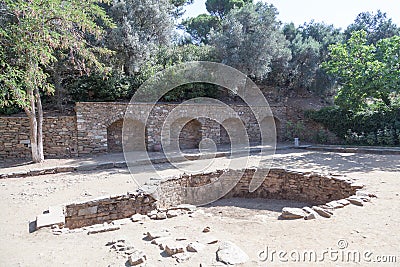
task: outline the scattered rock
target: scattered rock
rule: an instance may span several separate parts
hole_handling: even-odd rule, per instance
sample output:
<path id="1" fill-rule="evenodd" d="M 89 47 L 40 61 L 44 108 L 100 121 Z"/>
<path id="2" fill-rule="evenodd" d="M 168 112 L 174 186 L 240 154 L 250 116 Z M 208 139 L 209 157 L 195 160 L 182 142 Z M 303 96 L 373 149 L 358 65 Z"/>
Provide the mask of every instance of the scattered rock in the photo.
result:
<path id="1" fill-rule="evenodd" d="M 93 229 L 88 231 L 87 233 L 88 235 L 93 234 L 95 234 L 105 232 L 119 230 L 120 228 L 120 226 L 111 226 L 105 225 L 107 226 L 97 227 Z"/>
<path id="2" fill-rule="evenodd" d="M 139 213 L 132 215 L 130 219 L 133 221 L 131 222 L 136 222 L 145 221 L 148 217 L 146 215 L 138 214 Z"/>
<path id="3" fill-rule="evenodd" d="M 304 217 L 306 214 L 302 209 L 298 208 L 292 208 L 284 207 L 282 210 L 282 215 L 281 213 L 280 218 L 285 219 L 297 219 L 304 218 Z"/>
<path id="4" fill-rule="evenodd" d="M 195 205 L 187 204 L 181 204 L 177 206 L 177 209 L 181 209 L 186 210 L 192 212 L 196 210 L 196 206 Z"/>
<path id="5" fill-rule="evenodd" d="M 350 202 L 349 201 L 345 199 L 341 199 L 341 200 L 336 201 L 344 206 L 346 206 L 350 204 Z"/>
<path id="6" fill-rule="evenodd" d="M 155 218 L 155 219 L 160 220 L 167 219 L 167 213 L 165 212 L 159 212 L 159 214 L 158 212 Z"/>
<path id="7" fill-rule="evenodd" d="M 361 190 L 357 190 L 356 195 L 356 196 L 360 197 L 364 197 L 375 198 L 377 197 L 375 194 L 367 192 L 368 191 Z"/>
<path id="8" fill-rule="evenodd" d="M 145 254 L 144 253 L 144 252 L 137 250 L 135 250 L 130 256 L 129 254 L 128 261 L 131 266 L 134 266 L 145 263 L 146 259 L 147 259 Z"/>
<path id="9" fill-rule="evenodd" d="M 178 263 L 185 262 L 189 260 L 193 255 L 193 253 L 187 252 L 182 252 L 184 253 L 180 253 L 172 255 L 173 259 L 174 257 Z"/>
<path id="10" fill-rule="evenodd" d="M 326 204 L 326 205 L 334 209 L 342 208 L 345 206 L 337 201 L 332 201 L 327 203 Z"/>
<path id="11" fill-rule="evenodd" d="M 168 218 L 176 217 L 183 214 L 182 210 L 168 210 L 166 215 L 167 215 Z"/>
<path id="12" fill-rule="evenodd" d="M 202 232 L 205 233 L 211 232 L 210 231 L 210 227 L 208 226 L 204 228 Z"/>
<path id="13" fill-rule="evenodd" d="M 148 231 L 146 234 L 148 240 L 151 240 L 162 237 L 166 237 L 170 235 L 171 234 L 168 230 L 156 231 L 155 231 L 151 230 L 153 231 Z"/>
<path id="14" fill-rule="evenodd" d="M 164 250 L 169 256 L 171 256 L 178 253 L 183 253 L 185 248 L 183 244 L 176 242 L 171 242 L 167 244 L 166 243 Z"/>
<path id="15" fill-rule="evenodd" d="M 216 253 L 217 255 L 217 260 L 226 264 L 230 265 L 241 264 L 246 262 L 250 259 L 246 253 L 233 243 L 228 241 L 225 241 L 220 244 L 218 249 Z"/>
<path id="16" fill-rule="evenodd" d="M 201 243 L 196 241 L 197 242 L 192 242 L 187 245 L 186 250 L 189 252 L 198 252 L 204 249 L 205 247 L 205 245 Z"/>
<path id="17" fill-rule="evenodd" d="M 361 198 L 354 196 L 352 196 L 346 199 L 351 203 L 351 204 L 359 206 L 363 206 L 364 204 L 363 205 L 363 200 Z"/>
<path id="18" fill-rule="evenodd" d="M 311 208 L 321 216 L 326 218 L 330 218 L 332 215 L 332 213 L 327 210 L 317 206 L 314 206 Z"/>
<path id="19" fill-rule="evenodd" d="M 318 217 L 318 213 L 317 213 L 311 208 L 306 206 L 306 207 L 301 208 L 308 214 L 306 215 L 305 215 L 304 219 L 307 220 L 316 219 Z"/>
<path id="20" fill-rule="evenodd" d="M 165 245 L 170 242 L 172 242 L 172 238 L 170 237 L 159 237 L 161 238 L 156 238 L 151 241 L 151 243 L 156 245 L 159 246 L 160 249 L 163 250 L 165 249 Z"/>

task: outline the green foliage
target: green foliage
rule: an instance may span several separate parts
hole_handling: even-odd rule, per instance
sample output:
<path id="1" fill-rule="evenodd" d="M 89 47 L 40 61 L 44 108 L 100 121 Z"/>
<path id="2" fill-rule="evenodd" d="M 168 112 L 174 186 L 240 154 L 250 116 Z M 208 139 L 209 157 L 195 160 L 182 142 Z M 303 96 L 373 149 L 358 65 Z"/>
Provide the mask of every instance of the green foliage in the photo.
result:
<path id="1" fill-rule="evenodd" d="M 212 29 L 218 30 L 220 26 L 220 22 L 217 17 L 206 14 L 201 14 L 196 17 L 190 18 L 183 21 L 182 24 L 184 28 L 190 35 L 193 43 L 200 44 L 209 44 L 210 33 Z"/>
<path id="2" fill-rule="evenodd" d="M 300 138 L 304 137 L 305 126 L 303 122 L 301 121 L 293 122 L 289 120 L 286 124 L 285 139 L 291 141 L 295 138 Z"/>
<path id="3" fill-rule="evenodd" d="M 38 90 L 51 95 L 54 90 L 54 85 L 49 82 L 49 74 L 45 71 L 57 60 L 56 51 L 63 50 L 69 50 L 69 59 L 83 71 L 87 71 L 91 68 L 105 70 L 104 65 L 99 62 L 97 58 L 98 54 L 108 54 L 109 50 L 94 46 L 89 46 L 83 36 L 90 35 L 97 39 L 101 38 L 104 30 L 93 21 L 99 20 L 110 27 L 114 26 L 103 9 L 98 5 L 98 0 L 78 1 L 69 1 L 53 0 L 49 1 L 39 0 L 28 1 L 18 0 L 6 0 L 2 2 L 5 7 L 2 11 L 8 19 L 2 21 L 2 26 L 0 30 L 0 105 L 7 105 L 16 104 L 24 108 L 28 112 L 34 112 L 35 97 L 39 97 Z"/>
<path id="4" fill-rule="evenodd" d="M 93 74 L 89 76 L 85 75 L 80 77 L 77 79 L 73 79 L 65 83 L 65 85 L 70 95 L 71 101 L 115 101 L 119 100 L 128 99 L 132 96 L 132 89 L 133 79 L 122 74 L 110 74 L 106 77 L 97 74 Z"/>
<path id="5" fill-rule="evenodd" d="M 382 13 L 379 9 L 376 14 L 368 12 L 364 12 L 359 14 L 353 23 L 346 28 L 345 32 L 346 40 L 350 39 L 353 32 L 363 30 L 366 32 L 367 44 L 376 44 L 379 40 L 392 37 L 396 35 L 400 35 L 400 28 L 395 25 L 390 18 L 387 18 L 386 13 Z"/>
<path id="6" fill-rule="evenodd" d="M 306 117 L 322 124 L 348 144 L 365 145 L 385 145 L 394 146 L 400 145 L 400 106 L 389 108 L 385 106 L 377 106 L 371 105 L 368 110 L 356 112 L 345 110 L 337 106 L 324 108 L 318 111 L 306 111 Z"/>
<path id="7" fill-rule="evenodd" d="M 151 60 L 157 52 L 159 47 L 170 44 L 173 30 L 173 22 L 175 6 L 168 0 L 115 0 L 112 5 L 108 10 L 108 14 L 113 18 L 117 26 L 109 31 L 105 44 L 117 53 L 112 59 L 114 65 L 118 70 L 122 70 L 127 75 L 133 75 L 141 72 L 141 68 Z M 173 3 L 180 4 L 178 1 Z"/>
<path id="8" fill-rule="evenodd" d="M 280 30 L 280 24 L 276 17 L 278 12 L 272 5 L 264 4 L 259 2 L 256 4 L 247 4 L 239 9 L 233 9 L 222 21 L 222 28 L 220 32 L 213 32 L 211 40 L 216 49 L 217 55 L 222 62 L 235 68 L 255 79 L 262 80 L 266 78 L 271 69 L 272 61 L 281 61 L 286 62 L 290 57 L 290 53 L 284 36 Z"/>
<path id="9" fill-rule="evenodd" d="M 367 44 L 366 31 L 359 31 L 353 33 L 350 39 L 346 43 L 329 46 L 330 56 L 329 60 L 323 63 L 323 68 L 329 73 L 335 76 L 341 86 L 335 100 L 336 104 L 346 109 L 350 109 L 359 110 L 365 108 L 369 102 L 383 103 L 387 106 L 391 105 L 394 98 L 400 91 L 400 37 L 396 36 L 378 41 L 376 45 L 371 44 Z"/>
<path id="10" fill-rule="evenodd" d="M 198 46 L 190 44 L 189 45 L 170 47 L 166 47 L 160 50 L 157 58 L 156 65 L 159 66 L 159 70 L 162 70 L 171 66 L 191 61 L 216 61 L 215 50 L 209 45 Z M 211 84 L 201 83 L 196 83 L 194 84 L 186 84 L 173 89 L 164 96 L 162 100 L 164 101 L 171 102 L 181 101 L 197 97 L 207 97 L 218 98 L 220 91 L 217 86 Z"/>
<path id="11" fill-rule="evenodd" d="M 312 21 L 296 28 L 293 23 L 284 25 L 283 32 L 288 42 L 292 57 L 288 63 L 276 61 L 273 62 L 273 69 L 267 82 L 273 85 L 283 86 L 290 89 L 299 89 L 304 88 L 314 92 L 322 96 L 331 91 L 334 85 L 334 80 L 320 67 L 321 63 L 325 60 L 328 53 L 328 46 L 341 41 L 342 37 L 340 30 L 331 25 Z"/>
<path id="12" fill-rule="evenodd" d="M 206 4 L 206 8 L 209 13 L 213 16 L 215 16 L 221 19 L 227 15 L 232 9 L 236 8 L 240 8 L 244 6 L 244 5 L 248 3 L 252 3 L 252 0 L 207 0 L 205 4 Z"/>

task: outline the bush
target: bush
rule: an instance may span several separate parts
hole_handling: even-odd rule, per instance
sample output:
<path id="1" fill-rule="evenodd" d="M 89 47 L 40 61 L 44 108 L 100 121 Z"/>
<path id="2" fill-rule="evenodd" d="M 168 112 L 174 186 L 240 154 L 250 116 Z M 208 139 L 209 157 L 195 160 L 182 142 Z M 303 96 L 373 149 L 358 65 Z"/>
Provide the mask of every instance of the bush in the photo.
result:
<path id="1" fill-rule="evenodd" d="M 390 107 L 370 105 L 369 109 L 355 112 L 344 110 L 336 106 L 324 108 L 318 111 L 307 111 L 305 115 L 306 117 L 324 125 L 328 129 L 342 139 L 346 144 L 359 145 L 371 145 L 394 146 L 400 145 L 400 106 Z"/>

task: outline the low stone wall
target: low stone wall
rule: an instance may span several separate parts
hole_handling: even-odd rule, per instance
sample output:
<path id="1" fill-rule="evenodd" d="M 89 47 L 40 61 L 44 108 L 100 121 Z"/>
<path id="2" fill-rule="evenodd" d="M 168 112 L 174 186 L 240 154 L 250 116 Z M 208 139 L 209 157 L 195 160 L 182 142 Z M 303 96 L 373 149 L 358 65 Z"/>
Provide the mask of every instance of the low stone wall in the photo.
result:
<path id="1" fill-rule="evenodd" d="M 75 203 L 69 204 L 65 206 L 65 227 L 71 229 L 78 228 L 95 224 L 100 224 L 106 222 L 110 222 L 118 219 L 127 218 L 135 214 L 146 214 L 156 208 L 155 200 L 151 195 L 139 193 L 128 193 L 124 195 L 119 195 L 96 199 L 88 202 Z"/>
<path id="2" fill-rule="evenodd" d="M 173 177 L 161 184 L 158 190 L 158 195 L 159 199 L 157 203 L 158 207 L 165 208 L 182 204 L 197 198 L 202 195 L 208 195 L 219 192 L 212 192 L 208 189 L 204 188 L 204 193 L 201 187 L 197 193 L 198 196 L 189 195 L 185 187 L 197 187 L 206 185 L 212 182 L 231 184 L 229 181 L 235 181 L 242 175 L 240 179 L 233 188 L 223 198 L 235 197 L 252 198 L 281 199 L 285 199 L 306 202 L 315 205 L 324 204 L 333 200 L 343 199 L 355 194 L 357 190 L 363 187 L 344 176 L 323 175 L 318 173 L 294 171 L 282 169 L 271 169 L 259 188 L 253 192 L 249 192 L 249 185 L 254 176 L 256 169 L 247 169 L 245 170 L 219 170 L 215 172 L 190 175 L 183 175 L 179 177 Z M 224 175 L 223 181 L 217 181 L 221 175 Z M 267 170 L 258 169 L 258 171 L 267 173 Z M 217 186 L 216 188 L 222 188 Z"/>
<path id="3" fill-rule="evenodd" d="M 59 224 L 71 229 L 107 222 L 130 217 L 135 214 L 150 215 L 154 212 L 164 212 L 169 209 L 174 209 L 182 204 L 194 204 L 203 197 L 218 195 L 218 190 L 225 187 L 229 189 L 224 198 L 238 197 L 247 198 L 284 199 L 305 202 L 311 205 L 326 205 L 335 200 L 342 200 L 356 195 L 356 191 L 364 187 L 343 176 L 324 175 L 310 172 L 303 172 L 280 169 L 257 169 L 234 170 L 230 169 L 200 174 L 175 176 L 162 181 L 154 194 L 139 192 L 99 198 L 84 202 L 68 204 L 59 209 L 61 214 L 52 212 L 38 216 L 37 223 L 37 228 Z M 249 184 L 257 173 L 267 175 L 258 177 L 264 178 L 260 187 L 253 192 L 249 192 Z M 217 190 L 211 190 L 203 187 L 215 182 Z M 186 187 L 199 188 L 198 192 L 189 191 Z M 44 217 L 56 218 L 52 220 Z"/>
<path id="4" fill-rule="evenodd" d="M 77 133 L 76 116 L 59 116 L 57 117 L 45 117 L 43 122 L 44 150 L 45 157 L 51 157 L 55 158 L 63 157 L 76 156 L 78 151 L 77 148 Z M 29 132 L 29 121 L 27 117 L 0 117 L 0 131 L 1 135 L 0 140 L 0 160 L 4 160 L 18 158 L 30 158 L 31 156 Z"/>

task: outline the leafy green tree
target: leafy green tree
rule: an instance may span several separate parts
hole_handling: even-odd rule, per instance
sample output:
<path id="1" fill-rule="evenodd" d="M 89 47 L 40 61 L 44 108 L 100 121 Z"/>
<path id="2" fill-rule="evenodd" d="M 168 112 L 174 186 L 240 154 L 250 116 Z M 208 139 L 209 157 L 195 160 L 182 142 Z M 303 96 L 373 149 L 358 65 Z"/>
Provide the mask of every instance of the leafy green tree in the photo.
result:
<path id="1" fill-rule="evenodd" d="M 53 94 L 54 86 L 49 80 L 49 75 L 45 70 L 57 61 L 56 52 L 62 50 L 69 50 L 69 59 L 79 70 L 88 72 L 90 68 L 105 71 L 105 66 L 98 61 L 99 54 L 109 54 L 109 50 L 94 46 L 89 46 L 85 36 L 89 35 L 96 39 L 100 39 L 104 33 L 103 29 L 94 22 L 100 20 L 105 25 L 112 27 L 112 22 L 103 10 L 98 4 L 98 0 L 75 1 L 55 0 L 4 0 L 0 2 L 2 6 L 0 37 L 0 106 L 15 104 L 21 106 L 25 111 L 29 119 L 30 127 L 30 140 L 33 162 L 40 162 L 44 160 L 42 127 L 43 117 L 41 94 Z"/>
<path id="2" fill-rule="evenodd" d="M 111 29 L 107 37 L 107 41 L 106 45 L 116 52 L 113 63 L 127 75 L 132 75 L 139 73 L 142 65 L 157 53 L 159 47 L 170 43 L 174 26 L 173 22 L 175 6 L 168 0 L 115 0 L 110 8 L 108 12 L 115 22 L 118 27 Z"/>
<path id="3" fill-rule="evenodd" d="M 354 31 L 358 31 L 363 30 L 367 33 L 367 44 L 376 44 L 379 40 L 397 35 L 400 35 L 400 29 L 397 25 L 393 23 L 391 18 L 387 18 L 387 15 L 378 10 L 376 14 L 368 12 L 364 12 L 359 14 L 353 23 L 347 27 L 345 31 L 345 35 L 347 40 L 349 39 Z"/>
<path id="4" fill-rule="evenodd" d="M 326 59 L 329 45 L 342 41 L 342 36 L 340 30 L 331 25 L 312 21 L 301 26 L 297 27 L 292 23 L 284 25 L 283 30 L 286 40 L 290 42 L 289 47 L 291 51 L 292 58 L 288 63 L 284 62 L 273 62 L 273 70 L 268 81 L 271 84 L 283 86 L 292 89 L 307 89 L 322 96 L 334 86 L 334 81 L 331 76 L 327 75 L 324 70 L 320 68 L 320 64 Z"/>
<path id="5" fill-rule="evenodd" d="M 287 47 L 287 42 L 280 28 L 280 22 L 276 19 L 277 13 L 276 7 L 260 2 L 256 4 L 248 4 L 239 9 L 233 9 L 222 21 L 222 27 L 220 32 L 214 32 L 212 35 L 212 43 L 215 47 L 217 55 L 223 63 L 227 64 L 240 70 L 251 77 L 260 80 L 265 79 L 271 70 L 271 65 L 273 60 L 280 61 L 286 61 L 290 59 L 290 51 Z"/>
<path id="6" fill-rule="evenodd" d="M 201 14 L 196 17 L 190 18 L 183 21 L 182 24 L 184 28 L 190 35 L 192 39 L 193 43 L 200 44 L 209 44 L 210 33 L 212 29 L 218 30 L 220 27 L 220 22 L 217 17 L 206 14 Z"/>
<path id="7" fill-rule="evenodd" d="M 354 32 L 346 43 L 332 45 L 330 48 L 330 59 L 322 65 L 328 72 L 336 77 L 341 86 L 336 97 L 336 103 L 343 108 L 358 110 L 366 107 L 368 103 L 375 102 L 380 102 L 389 107 L 390 107 L 394 97 L 398 96 L 400 89 L 400 37 L 396 36 L 378 41 L 376 45 L 372 44 L 368 44 L 367 34 L 364 30 Z"/>
<path id="8" fill-rule="evenodd" d="M 177 18 L 181 17 L 185 12 L 184 7 L 185 6 L 189 5 L 193 3 L 193 0 L 170 0 L 170 2 L 175 8 L 174 12 L 173 13 L 174 17 Z"/>
<path id="9" fill-rule="evenodd" d="M 219 18 L 220 19 L 224 18 L 232 9 L 236 8 L 240 8 L 244 6 L 244 5 L 248 3 L 252 3 L 252 0 L 207 0 L 206 3 L 206 8 L 209 13 L 213 16 L 215 16 Z"/>

